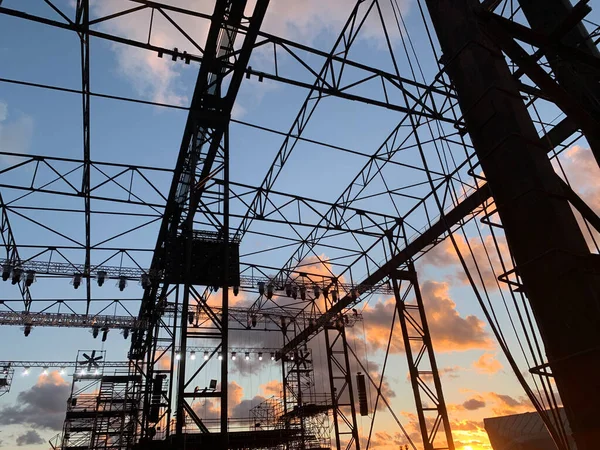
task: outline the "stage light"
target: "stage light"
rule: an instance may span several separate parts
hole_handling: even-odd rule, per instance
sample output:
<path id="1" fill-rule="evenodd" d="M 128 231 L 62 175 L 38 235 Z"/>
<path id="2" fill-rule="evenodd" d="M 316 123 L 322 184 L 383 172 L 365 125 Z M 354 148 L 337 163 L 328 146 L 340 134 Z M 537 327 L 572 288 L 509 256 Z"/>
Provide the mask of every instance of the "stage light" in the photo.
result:
<path id="1" fill-rule="evenodd" d="M 251 318 L 251 323 L 252 327 L 256 327 L 257 323 L 257 317 L 256 315 L 252 315 Z"/>
<path id="2" fill-rule="evenodd" d="M 291 297 L 292 293 L 292 290 L 291 285 L 287 284 L 285 286 L 285 293 L 287 297 Z"/>
<path id="3" fill-rule="evenodd" d="M 195 351 L 191 351 L 190 354 L 190 358 L 191 360 L 195 360 L 196 359 L 196 355 Z"/>
<path id="4" fill-rule="evenodd" d="M 123 291 L 125 288 L 127 284 L 127 280 L 125 276 L 120 276 L 118 281 L 117 285 L 120 291 Z"/>
<path id="5" fill-rule="evenodd" d="M 99 287 L 103 286 L 104 283 L 107 278 L 107 272 L 102 270 L 101 270 L 97 272 L 96 280 L 97 278 L 97 283 Z"/>
<path id="6" fill-rule="evenodd" d="M 188 323 L 191 325 L 193 325 L 195 316 L 193 312 L 188 312 Z"/>
<path id="7" fill-rule="evenodd" d="M 250 358 L 249 352 L 245 352 L 245 360 L 249 360 Z"/>
<path id="8" fill-rule="evenodd" d="M 24 366 L 23 375 L 25 376 L 29 375 L 30 371 L 30 367 L 26 366 L 25 368 Z"/>
<path id="9" fill-rule="evenodd" d="M 106 341 L 109 330 L 109 328 L 108 327 L 104 327 L 103 329 L 102 327 L 102 333 L 103 331 L 102 338 L 102 342 L 104 342 Z"/>
<path id="10" fill-rule="evenodd" d="M 237 296 L 239 293 L 239 286 L 234 286 L 233 288 L 233 292 L 234 296 Z"/>
<path id="11" fill-rule="evenodd" d="M 236 360 L 236 352 L 232 352 L 231 357 L 232 360 Z"/>
<path id="12" fill-rule="evenodd" d="M 294 355 L 292 352 L 290 355 L 290 360 L 293 361 L 294 359 Z"/>
<path id="13" fill-rule="evenodd" d="M 176 360 L 180 360 L 181 358 L 181 356 L 179 352 L 177 352 L 175 356 Z"/>
<path id="14" fill-rule="evenodd" d="M 92 334 L 93 338 L 97 338 L 99 333 L 99 327 L 97 326 L 93 326 L 92 329 Z"/>
<path id="15" fill-rule="evenodd" d="M 147 289 L 151 287 L 151 280 L 149 275 L 145 273 L 143 273 L 141 277 L 141 284 L 143 288 L 143 289 Z"/>
<path id="16" fill-rule="evenodd" d="M 29 325 L 25 325 L 24 330 L 24 336 L 27 337 L 30 335 L 32 328 L 32 326 L 28 324 Z"/>
<path id="17" fill-rule="evenodd" d="M 338 300 L 338 291 L 334 289 L 331 293 L 332 295 L 332 300 L 335 304 Z"/>
<path id="18" fill-rule="evenodd" d="M 123 331 L 124 340 L 125 339 L 127 339 L 129 335 L 130 330 L 128 329 L 130 328 L 125 328 Z"/>
<path id="19" fill-rule="evenodd" d="M 261 352 L 259 352 L 258 355 L 258 360 L 261 361 L 262 361 L 263 357 L 263 353 Z"/>
<path id="20" fill-rule="evenodd" d="M 220 352 L 218 352 L 218 360 L 222 361 L 223 359 L 222 353 Z"/>
<path id="21" fill-rule="evenodd" d="M 317 299 L 319 298 L 320 294 L 320 287 L 316 285 L 315 285 L 313 290 L 314 298 Z"/>
<path id="22" fill-rule="evenodd" d="M 265 283 L 261 281 L 257 283 L 259 294 L 260 295 L 264 295 L 265 291 Z"/>
<path id="23" fill-rule="evenodd" d="M 209 359 L 209 353 L 210 352 L 206 351 L 204 353 L 204 359 L 205 361 Z"/>
<path id="24" fill-rule="evenodd" d="M 306 300 L 306 288 L 305 286 L 301 286 L 299 290 L 300 292 L 300 296 L 301 300 Z"/>
<path id="25" fill-rule="evenodd" d="M 276 360 L 275 359 L 275 353 L 271 352 L 270 356 L 272 361 Z"/>
<path id="26" fill-rule="evenodd" d="M 291 295 L 294 300 L 297 299 L 298 294 L 298 290 L 297 286 L 294 285 L 292 288 L 292 292 Z"/>
<path id="27" fill-rule="evenodd" d="M 11 284 L 15 285 L 21 281 L 23 270 L 19 268 L 14 268 L 12 271 L 12 273 Z"/>
<path id="28" fill-rule="evenodd" d="M 7 281 L 10 277 L 11 271 L 11 266 L 8 264 L 4 264 L 2 270 L 2 279 L 3 281 Z"/>
<path id="29" fill-rule="evenodd" d="M 100 373 L 98 369 L 96 369 L 95 368 L 94 375 L 99 375 L 99 373 Z"/>
<path id="30" fill-rule="evenodd" d="M 79 374 L 83 376 L 84 375 L 86 375 L 86 370 L 83 368 L 81 368 Z"/>
<path id="31" fill-rule="evenodd" d="M 65 367 L 61 367 L 59 373 L 60 375 L 64 375 L 66 373 L 66 369 Z"/>
<path id="32" fill-rule="evenodd" d="M 35 280 L 35 271 L 33 270 L 29 270 L 26 272 L 26 276 L 25 283 L 26 287 L 30 287 L 33 283 Z"/>
<path id="33" fill-rule="evenodd" d="M 48 374 L 48 367 L 44 367 L 42 372 L 42 376 L 47 376 Z"/>
<path id="34" fill-rule="evenodd" d="M 323 290 L 323 295 L 326 300 L 328 299 L 329 293 L 329 289 L 328 287 L 324 287 Z"/>
<path id="35" fill-rule="evenodd" d="M 272 299 L 272 298 L 274 294 L 274 288 L 272 284 L 269 284 L 267 287 L 267 299 Z"/>
<path id="36" fill-rule="evenodd" d="M 82 279 L 82 275 L 79 273 L 75 273 L 73 276 L 72 282 L 74 289 L 78 289 L 80 287 Z"/>
<path id="37" fill-rule="evenodd" d="M 356 289 L 352 289 L 350 293 L 353 301 L 357 300 L 358 296 L 358 290 Z"/>

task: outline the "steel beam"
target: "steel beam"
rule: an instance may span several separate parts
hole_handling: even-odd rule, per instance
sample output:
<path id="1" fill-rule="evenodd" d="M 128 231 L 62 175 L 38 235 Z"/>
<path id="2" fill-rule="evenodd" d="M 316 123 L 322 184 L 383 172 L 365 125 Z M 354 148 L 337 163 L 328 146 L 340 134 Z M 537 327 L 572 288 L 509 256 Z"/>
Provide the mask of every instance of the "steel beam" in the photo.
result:
<path id="1" fill-rule="evenodd" d="M 597 421 L 597 406 L 600 402 L 600 360 L 598 350 L 600 339 L 600 279 L 593 273 L 596 257 L 590 255 L 586 243 L 543 147 L 539 145 L 537 132 L 519 93 L 515 82 L 498 46 L 487 37 L 477 20 L 478 0 L 427 0 L 427 6 L 443 51 L 446 70 L 455 87 L 470 135 L 498 209 L 510 248 L 543 339 L 547 355 L 579 450 L 594 450 L 600 440 L 600 427 Z"/>

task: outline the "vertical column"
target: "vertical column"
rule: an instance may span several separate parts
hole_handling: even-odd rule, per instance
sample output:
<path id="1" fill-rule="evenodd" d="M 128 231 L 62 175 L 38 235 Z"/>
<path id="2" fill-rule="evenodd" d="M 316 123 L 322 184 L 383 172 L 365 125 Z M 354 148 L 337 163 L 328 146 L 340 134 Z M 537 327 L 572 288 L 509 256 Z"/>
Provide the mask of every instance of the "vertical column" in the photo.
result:
<path id="1" fill-rule="evenodd" d="M 600 351 L 600 281 L 598 277 L 597 256 L 591 255 L 543 147 L 539 143 L 539 137 L 501 51 L 485 34 L 477 19 L 476 11 L 480 6 L 478 0 L 425 0 L 444 54 L 445 69 L 454 85 L 470 136 L 496 203 L 509 245 L 544 342 L 547 356 L 579 450 L 595 450 L 600 439 L 600 424 L 597 419 L 597 406 L 600 402 Z"/>

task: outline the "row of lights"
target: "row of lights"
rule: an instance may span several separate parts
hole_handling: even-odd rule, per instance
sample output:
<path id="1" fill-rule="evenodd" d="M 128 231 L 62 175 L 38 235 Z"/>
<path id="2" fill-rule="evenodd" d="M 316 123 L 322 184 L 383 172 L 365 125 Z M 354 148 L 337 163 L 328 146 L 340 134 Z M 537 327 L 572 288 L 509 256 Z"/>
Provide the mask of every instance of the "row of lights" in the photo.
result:
<path id="1" fill-rule="evenodd" d="M 210 355 L 208 351 L 204 351 L 203 359 L 206 361 L 210 359 Z M 189 356 L 191 360 L 196 360 L 196 351 L 191 351 Z M 244 352 L 244 359 L 248 361 L 251 359 L 250 352 Z M 233 351 L 231 354 L 231 360 L 237 360 L 237 352 Z M 258 352 L 257 355 L 258 360 L 261 361 L 263 360 L 263 352 Z M 217 356 L 218 360 L 223 360 L 223 353 L 218 351 Z M 273 362 L 276 356 L 274 352 L 270 352 L 270 358 Z M 175 355 L 176 360 L 181 360 L 181 353 L 177 352 Z M 290 358 L 293 359 L 293 356 Z"/>
<path id="2" fill-rule="evenodd" d="M 295 285 L 286 284 L 284 289 L 286 296 L 297 300 L 299 294 L 301 300 L 306 300 L 306 294 L 307 290 L 306 286 L 301 286 L 299 287 Z M 331 300 L 335 303 L 339 300 L 339 294 L 336 288 L 330 291 L 328 287 L 321 287 L 317 285 L 314 285 L 313 290 L 313 295 L 315 299 L 319 298 L 322 292 L 325 299 L 329 299 L 329 295 L 331 294 Z M 262 281 L 257 283 L 259 295 L 265 295 L 269 300 L 273 297 L 275 289 L 273 284 L 267 284 Z M 350 295 L 354 301 L 358 298 L 358 289 L 350 289 Z"/>
<path id="3" fill-rule="evenodd" d="M 28 376 L 31 372 L 31 367 L 27 366 L 26 365 L 23 369 L 22 375 L 24 376 Z M 42 371 L 41 376 L 45 376 L 49 375 L 49 367 L 45 366 Z M 65 367 L 61 367 L 59 371 L 59 375 L 63 375 L 67 372 Z M 4 366 L 3 370 L 3 374 L 8 374 L 8 368 Z"/>
<path id="4" fill-rule="evenodd" d="M 26 288 L 27 287 L 31 286 L 35 280 L 36 276 L 36 272 L 33 270 L 24 270 L 20 268 L 13 268 L 8 264 L 4 264 L 2 270 L 2 280 L 7 281 L 10 277 L 11 284 L 15 285 L 24 279 Z M 81 286 L 83 278 L 83 274 L 74 272 L 71 283 L 76 290 Z M 96 277 L 98 286 L 101 287 L 109 277 L 106 271 L 98 271 Z M 149 274 L 142 274 L 140 281 L 140 283 L 145 290 L 150 287 L 152 283 Z M 119 276 L 116 285 L 120 291 L 123 291 L 127 285 L 127 276 Z"/>

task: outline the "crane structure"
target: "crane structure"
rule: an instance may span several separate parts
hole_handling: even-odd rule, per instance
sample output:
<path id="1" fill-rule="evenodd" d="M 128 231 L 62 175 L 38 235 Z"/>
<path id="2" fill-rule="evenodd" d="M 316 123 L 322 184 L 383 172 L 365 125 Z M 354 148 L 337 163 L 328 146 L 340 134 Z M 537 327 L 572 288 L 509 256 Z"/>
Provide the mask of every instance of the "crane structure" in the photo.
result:
<path id="1" fill-rule="evenodd" d="M 116 330 L 127 340 L 126 362 L 111 364 L 81 351 L 75 363 L 42 361 L 1 361 L 0 395 L 10 392 L 15 367 L 75 367 L 63 431 L 51 441 L 53 449 L 347 449 L 369 448 L 380 417 L 385 414 L 413 450 L 456 449 L 428 319 L 420 266 L 442 243 L 450 246 L 514 374 L 560 450 L 571 449 L 558 409 L 562 401 L 578 450 L 594 450 L 600 438 L 596 412 L 600 399 L 598 343 L 600 339 L 600 269 L 598 251 L 599 217 L 561 161 L 573 146 L 588 147 L 596 164 L 600 163 L 599 26 L 592 23 L 589 1 L 549 0 L 415 0 L 418 17 L 407 27 L 402 3 L 395 0 L 358 0 L 350 3 L 330 48 L 269 32 L 280 18 L 270 15 L 275 1 L 213 0 L 209 10 L 189 9 L 172 2 L 125 0 L 116 9 L 78 0 L 72 8 L 58 1 L 0 2 L 0 19 L 73 37 L 82 74 L 79 86 L 53 84 L 36 76 L 16 79 L 0 73 L 1 86 L 81 99 L 81 157 L 55 151 L 17 152 L 0 144 L 1 325 L 23 327 L 24 336 L 34 340 L 37 327 L 86 329 L 103 342 Z M 174 165 L 136 163 L 96 145 L 92 112 L 101 102 L 187 114 L 178 148 L 163 149 Z M 135 52 L 195 78 L 186 103 L 94 89 L 94 45 Z M 245 88 L 265 84 L 304 99 L 287 132 L 280 130 L 282 117 L 267 124 L 237 116 L 235 107 Z M 370 301 L 391 298 L 395 306 L 387 344 L 375 374 L 355 346 Z M 384 388 L 391 346 L 401 346 L 413 395 L 418 437 L 406 430 Z M 332 104 L 358 108 L 378 139 L 372 149 L 333 143 L 332 138 L 348 131 L 327 108 Z M 232 389 L 267 365 L 278 373 L 277 391 L 238 416 Z M 355 159 L 339 168 L 312 166 L 310 175 L 295 155 L 307 148 Z M 321 193 L 301 186 L 308 177 L 332 178 Z M 375 61 L 361 45 L 378 32 L 380 41 Z M 144 24 L 144 34 L 117 31 L 129 20 Z M 478 258 L 470 242 L 480 242 L 487 258 Z M 262 149 L 279 139 L 275 154 Z M 167 28 L 177 39 L 163 39 Z M 296 163 L 302 176 L 291 174 Z"/>

